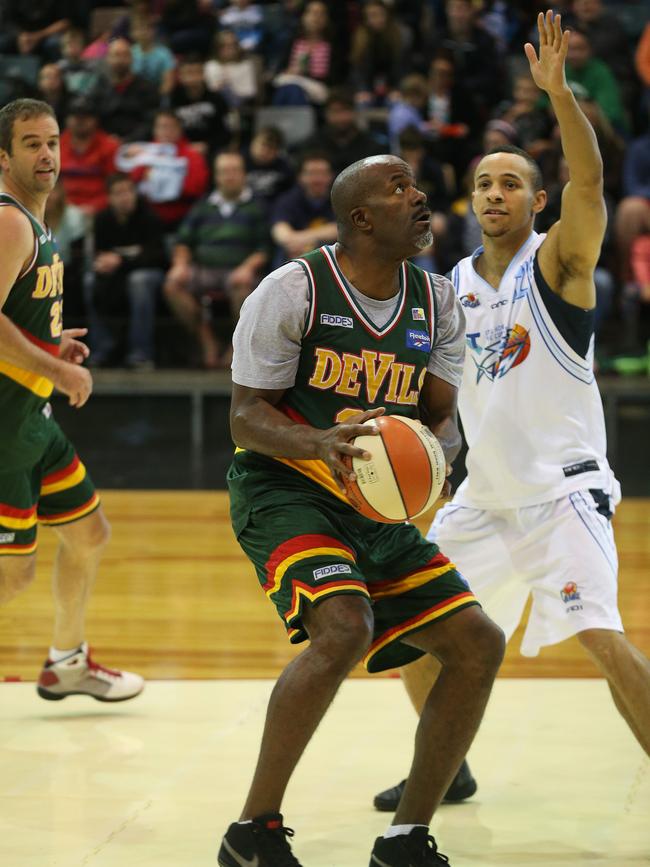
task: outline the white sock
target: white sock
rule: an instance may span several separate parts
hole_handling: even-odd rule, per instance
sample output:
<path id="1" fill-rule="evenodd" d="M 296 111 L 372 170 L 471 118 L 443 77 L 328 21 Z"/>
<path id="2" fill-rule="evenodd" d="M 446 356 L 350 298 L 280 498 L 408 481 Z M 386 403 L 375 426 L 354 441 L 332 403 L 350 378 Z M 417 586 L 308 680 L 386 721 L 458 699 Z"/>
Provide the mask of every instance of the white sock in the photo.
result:
<path id="1" fill-rule="evenodd" d="M 403 835 L 408 835 L 414 828 L 419 827 L 429 828 L 428 826 L 419 824 L 404 824 L 400 825 L 390 825 L 382 837 L 387 838 Z"/>
<path id="2" fill-rule="evenodd" d="M 81 649 L 81 645 L 74 648 L 66 650 L 60 650 L 54 647 L 50 647 L 49 652 L 49 659 L 53 662 L 58 662 L 77 653 Z"/>

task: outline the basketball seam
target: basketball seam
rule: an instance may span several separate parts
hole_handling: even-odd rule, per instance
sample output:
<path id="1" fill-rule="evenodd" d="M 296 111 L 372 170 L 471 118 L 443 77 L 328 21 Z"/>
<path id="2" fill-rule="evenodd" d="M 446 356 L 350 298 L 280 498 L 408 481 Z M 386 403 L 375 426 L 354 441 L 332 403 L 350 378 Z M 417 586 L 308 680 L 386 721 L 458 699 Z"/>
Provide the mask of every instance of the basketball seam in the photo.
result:
<path id="1" fill-rule="evenodd" d="M 417 438 L 417 447 L 423 451 L 429 464 L 430 472 L 430 483 L 429 490 L 431 491 L 436 479 L 435 467 L 433 466 L 431 456 L 429 451 L 421 441 L 419 435 Z M 409 516 L 404 499 L 402 494 L 400 485 L 398 483 L 398 488 L 403 501 L 404 510 L 407 515 L 407 520 L 420 514 L 426 507 L 429 500 L 430 494 L 426 497 L 420 509 L 413 515 Z M 394 416 L 396 419 L 410 430 L 412 430 L 409 425 L 402 420 L 403 417 L 398 416 Z"/>
<path id="2" fill-rule="evenodd" d="M 390 452 L 387 446 L 381 427 L 379 427 L 380 433 L 386 456 L 395 480 L 396 480 L 396 487 L 398 491 L 402 505 L 402 508 L 405 515 L 405 520 L 409 519 L 408 511 L 406 503 L 404 499 L 399 481 L 399 476 L 393 463 Z M 398 418 L 396 415 L 394 418 Z"/>

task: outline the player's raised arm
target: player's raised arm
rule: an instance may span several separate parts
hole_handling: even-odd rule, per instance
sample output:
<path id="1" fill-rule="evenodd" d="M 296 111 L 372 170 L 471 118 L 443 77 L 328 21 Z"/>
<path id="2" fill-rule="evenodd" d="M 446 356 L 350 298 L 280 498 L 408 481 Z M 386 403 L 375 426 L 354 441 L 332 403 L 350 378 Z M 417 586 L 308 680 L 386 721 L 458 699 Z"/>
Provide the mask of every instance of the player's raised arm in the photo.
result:
<path id="1" fill-rule="evenodd" d="M 562 31 L 560 15 L 554 15 L 550 10 L 538 16 L 538 27 L 540 40 L 539 57 L 530 42 L 525 45 L 525 52 L 530 65 L 531 73 L 538 87 L 547 92 L 559 125 L 562 146 L 569 170 L 570 179 L 563 192 L 560 221 L 552 227 L 539 253 L 540 267 L 551 288 L 572 304 L 586 308 L 595 307 L 595 289 L 593 283 L 593 271 L 598 260 L 606 226 L 606 212 L 603 197 L 603 166 L 594 131 L 586 117 L 579 107 L 565 77 L 565 63 L 570 36 L 569 31 Z"/>

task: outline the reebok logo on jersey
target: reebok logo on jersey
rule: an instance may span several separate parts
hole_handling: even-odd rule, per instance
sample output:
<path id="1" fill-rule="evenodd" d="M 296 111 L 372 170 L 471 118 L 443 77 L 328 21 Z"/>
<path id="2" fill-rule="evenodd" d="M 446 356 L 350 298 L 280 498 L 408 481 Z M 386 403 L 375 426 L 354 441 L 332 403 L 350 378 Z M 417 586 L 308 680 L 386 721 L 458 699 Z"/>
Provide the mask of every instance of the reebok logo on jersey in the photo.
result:
<path id="1" fill-rule="evenodd" d="M 425 321 L 425 314 L 423 308 L 412 308 L 411 313 L 412 311 L 412 316 L 413 320 L 421 321 Z"/>
<path id="2" fill-rule="evenodd" d="M 321 324 L 347 328 L 353 328 L 353 319 L 350 317 L 325 313 L 322 313 L 320 317 L 320 322 Z"/>
<path id="3" fill-rule="evenodd" d="M 0 533 L 0 544 L 9 544 L 14 542 L 15 538 L 15 533 Z"/>
<path id="4" fill-rule="evenodd" d="M 351 574 L 351 567 L 346 564 L 333 564 L 335 565 L 326 566 L 319 568 L 313 571 L 314 580 L 319 580 L 333 575 L 342 574 Z"/>
<path id="5" fill-rule="evenodd" d="M 410 348 L 428 352 L 431 347 L 431 341 L 428 333 L 424 331 L 419 331 L 408 328 L 406 338 L 406 344 L 407 348 Z"/>

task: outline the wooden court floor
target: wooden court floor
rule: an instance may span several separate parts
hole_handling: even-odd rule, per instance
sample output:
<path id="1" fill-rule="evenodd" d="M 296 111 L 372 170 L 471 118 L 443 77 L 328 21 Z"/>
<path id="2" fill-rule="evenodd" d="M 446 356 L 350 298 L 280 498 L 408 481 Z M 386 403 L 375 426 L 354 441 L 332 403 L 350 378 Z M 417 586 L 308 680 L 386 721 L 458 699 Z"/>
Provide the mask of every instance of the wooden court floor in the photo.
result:
<path id="1" fill-rule="evenodd" d="M 282 625 L 260 589 L 253 571 L 231 533 L 225 492 L 194 492 L 108 491 L 103 494 L 104 507 L 113 527 L 113 536 L 105 554 L 89 612 L 87 635 L 99 658 L 110 665 L 133 668 L 149 678 L 274 678 L 298 650 L 288 644 Z M 55 544 L 54 532 L 42 527 L 39 533 L 39 564 L 37 580 L 25 593 L 0 610 L 0 678 L 35 680 L 51 637 L 51 606 L 49 577 Z M 614 518 L 620 561 L 620 607 L 630 640 L 650 656 L 650 500 L 632 499 L 623 502 Z M 504 677 L 593 677 L 597 674 L 574 639 L 544 650 L 534 661 L 518 655 L 521 628 L 511 641 L 500 674 Z M 431 518 L 427 517 L 420 525 L 425 529 Z M 360 668 L 354 676 L 366 676 Z"/>

